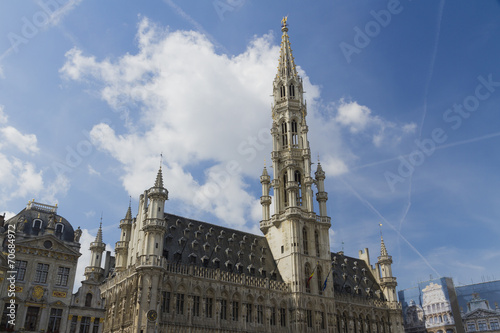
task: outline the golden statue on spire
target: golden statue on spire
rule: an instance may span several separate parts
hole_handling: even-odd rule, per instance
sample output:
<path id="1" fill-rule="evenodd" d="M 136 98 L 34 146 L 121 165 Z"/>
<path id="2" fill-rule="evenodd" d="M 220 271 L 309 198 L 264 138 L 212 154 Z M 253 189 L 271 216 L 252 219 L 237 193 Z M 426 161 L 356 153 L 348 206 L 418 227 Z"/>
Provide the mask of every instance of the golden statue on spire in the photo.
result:
<path id="1" fill-rule="evenodd" d="M 281 21 L 282 27 L 286 27 L 287 25 L 287 20 L 288 16 L 284 16 L 282 20 Z"/>

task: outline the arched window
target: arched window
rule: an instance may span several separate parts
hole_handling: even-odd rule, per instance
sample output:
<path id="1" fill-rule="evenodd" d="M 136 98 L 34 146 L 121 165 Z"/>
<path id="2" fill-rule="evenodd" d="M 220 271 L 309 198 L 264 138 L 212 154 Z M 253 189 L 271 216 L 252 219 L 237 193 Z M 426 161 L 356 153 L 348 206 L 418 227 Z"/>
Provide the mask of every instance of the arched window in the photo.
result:
<path id="1" fill-rule="evenodd" d="M 287 207 L 288 205 L 288 199 L 286 186 L 288 181 L 287 172 L 285 172 L 283 176 L 283 193 L 284 207 Z"/>
<path id="2" fill-rule="evenodd" d="M 298 189 L 296 199 L 296 205 L 298 206 L 302 206 L 302 193 L 301 188 L 302 190 L 301 183 L 301 175 L 299 171 L 295 171 L 294 177 L 294 181 L 297 183 L 298 187 Z"/>
<path id="3" fill-rule="evenodd" d="M 85 303 L 85 307 L 91 307 L 92 299 L 93 296 L 92 293 L 88 293 L 86 294 Z"/>
<path id="4" fill-rule="evenodd" d="M 290 98 L 294 99 L 293 98 L 295 97 L 295 91 L 294 86 L 292 83 L 289 87 L 289 94 Z"/>
<path id="5" fill-rule="evenodd" d="M 285 86 L 281 85 L 280 88 L 280 95 L 281 99 L 284 99 L 286 96 L 286 90 Z"/>
<path id="6" fill-rule="evenodd" d="M 55 229 L 56 234 L 62 234 L 64 230 L 64 225 L 61 223 L 57 223 L 56 226 L 56 231 Z"/>
<path id="7" fill-rule="evenodd" d="M 304 254 L 308 255 L 308 246 L 307 231 L 305 227 L 304 227 L 302 232 L 303 242 L 303 246 Z"/>
<path id="8" fill-rule="evenodd" d="M 292 147 L 294 148 L 298 148 L 298 127 L 297 122 L 294 118 L 291 123 L 291 129 Z"/>
<path id="9" fill-rule="evenodd" d="M 285 121 L 283 122 L 282 122 L 281 126 L 282 142 L 282 146 L 283 148 L 287 148 L 288 146 L 288 134 L 287 136 L 288 131 L 287 127 L 287 123 Z"/>
<path id="10" fill-rule="evenodd" d="M 317 276 L 318 294 L 322 295 L 323 293 L 323 284 L 324 282 L 322 278 L 322 271 L 320 266 L 317 266 L 316 272 Z"/>
<path id="11" fill-rule="evenodd" d="M 315 230 L 315 240 L 316 256 L 320 257 L 318 256 L 320 256 L 320 248 L 319 239 L 319 235 L 317 230 Z"/>
<path id="12" fill-rule="evenodd" d="M 305 271 L 306 287 L 306 292 L 309 293 L 311 292 L 310 283 L 310 279 L 309 279 L 311 274 L 310 269 L 309 263 L 306 263 L 305 267 Z"/>
<path id="13" fill-rule="evenodd" d="M 32 228 L 35 229 L 41 229 L 42 225 L 42 220 L 38 219 L 35 219 L 33 222 Z"/>

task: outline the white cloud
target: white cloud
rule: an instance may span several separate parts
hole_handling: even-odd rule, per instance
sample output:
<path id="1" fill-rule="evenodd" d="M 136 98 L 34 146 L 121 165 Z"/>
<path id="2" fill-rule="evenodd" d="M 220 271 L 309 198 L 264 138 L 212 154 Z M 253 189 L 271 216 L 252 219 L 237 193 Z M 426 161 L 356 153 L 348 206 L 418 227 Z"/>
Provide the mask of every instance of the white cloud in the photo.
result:
<path id="1" fill-rule="evenodd" d="M 370 136 L 373 144 L 377 147 L 381 147 L 384 142 L 388 142 L 389 140 L 393 143 L 398 143 L 401 139 L 403 135 L 414 133 L 417 125 L 414 123 L 404 124 L 400 126 L 392 122 L 383 119 L 382 117 L 372 114 L 372 110 L 366 106 L 358 104 L 356 101 L 346 101 L 342 98 L 338 103 L 336 112 L 335 121 L 341 126 L 348 128 L 351 134 L 359 135 L 361 133 Z"/>
<path id="2" fill-rule="evenodd" d="M 6 212 L 2 212 L 0 215 L 6 214 L 5 215 L 5 220 L 7 220 L 16 215 L 16 213 L 8 211 L 4 211 Z"/>
<path id="3" fill-rule="evenodd" d="M 0 133 L 5 141 L 4 142 L 15 147 L 21 151 L 25 153 L 36 153 L 40 150 L 37 146 L 37 139 L 36 135 L 32 134 L 23 134 L 15 128 L 11 126 L 6 126 L 8 127 L 0 128 Z"/>
<path id="4" fill-rule="evenodd" d="M 269 159 L 271 149 L 270 134 L 270 110 L 272 86 L 279 50 L 270 34 L 254 38 L 243 53 L 233 56 L 216 53 L 214 45 L 202 34 L 191 31 L 168 32 L 145 18 L 139 23 L 137 37 L 139 51 L 135 54 L 127 54 L 117 59 L 97 60 L 93 55 L 86 55 L 75 47 L 66 53 L 66 62 L 59 71 L 64 78 L 99 86 L 102 99 L 124 116 L 126 128 L 125 132 L 117 133 L 113 127 L 105 123 L 95 124 L 90 134 L 93 144 L 99 149 L 106 152 L 121 163 L 124 171 L 122 181 L 126 190 L 134 197 L 153 184 L 158 165 L 159 153 L 163 152 L 165 164 L 164 172 L 165 184 L 172 198 L 181 200 L 188 209 L 199 209 L 213 214 L 233 227 L 243 227 L 246 221 L 257 216 L 255 202 L 259 198 L 249 192 L 247 178 L 257 182 L 265 159 Z M 320 88 L 312 84 L 304 71 L 298 67 L 307 94 L 309 127 L 315 129 L 309 133 L 312 147 L 320 152 L 323 167 L 331 176 L 348 172 L 348 163 L 356 157 L 343 144 L 340 127 L 348 127 L 352 133 L 364 131 L 375 125 L 380 136 L 392 124 L 372 115 L 370 109 L 355 102 L 341 102 L 336 113 L 324 115 L 320 102 Z M 380 145 L 386 135 L 373 141 Z M 202 165 L 206 172 L 193 171 Z"/>

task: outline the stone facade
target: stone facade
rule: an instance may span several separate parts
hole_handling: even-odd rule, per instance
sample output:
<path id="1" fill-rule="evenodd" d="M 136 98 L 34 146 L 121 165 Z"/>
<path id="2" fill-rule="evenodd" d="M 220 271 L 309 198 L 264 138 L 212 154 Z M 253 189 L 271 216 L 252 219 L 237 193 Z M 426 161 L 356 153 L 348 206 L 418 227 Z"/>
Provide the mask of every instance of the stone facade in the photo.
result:
<path id="1" fill-rule="evenodd" d="M 15 235 L 15 267 L 10 267 L 3 272 L 5 278 L 0 292 L 0 307 L 4 310 L 0 324 L 0 331 L 7 331 L 11 330 L 29 332 L 60 332 L 67 324 L 77 263 L 80 253 L 79 235 L 82 235 L 80 230 L 75 231 L 69 222 L 57 214 L 57 206 L 52 206 L 41 204 L 31 201 L 26 208 L 3 224 L 0 236 L 0 242 L 3 246 L 4 254 L 8 253 L 9 235 Z M 7 325 L 10 301 L 8 294 L 7 278 L 15 275 L 15 298 L 16 314 L 15 327 Z M 6 257 L 3 257 L 4 268 L 6 263 Z M 17 273 L 8 273 L 12 271 Z"/>
<path id="2" fill-rule="evenodd" d="M 360 259 L 330 252 L 329 233 L 331 222 L 326 211 L 327 194 L 324 187 L 325 173 L 319 163 L 313 179 L 311 175 L 311 154 L 307 137 L 308 129 L 306 121 L 307 109 L 303 96 L 302 80 L 296 70 L 288 35 L 288 27 L 284 18 L 278 71 L 273 84 L 272 128 L 271 132 L 273 139 L 272 154 L 273 180 L 265 167 L 260 178 L 262 186 L 261 200 L 263 217 L 259 227 L 265 236 L 259 236 L 170 214 L 164 211 L 169 192 L 163 185 L 163 176 L 160 168 L 153 186 L 140 195 L 137 215 L 133 219 L 130 207 L 120 225 L 120 239 L 116 244 L 116 262 L 114 271 L 101 286 L 102 297 L 106 299 L 104 332 L 150 333 L 157 332 L 328 332 L 403 333 L 401 308 L 396 297 L 396 278 L 392 276 L 392 259 L 381 240 L 381 254 L 374 268 L 370 263 L 368 250 L 360 251 Z M 313 211 L 313 185 L 317 187 L 316 199 L 319 206 L 319 215 Z M 274 194 L 274 214 L 270 212 L 271 199 L 270 192 L 272 186 Z"/>

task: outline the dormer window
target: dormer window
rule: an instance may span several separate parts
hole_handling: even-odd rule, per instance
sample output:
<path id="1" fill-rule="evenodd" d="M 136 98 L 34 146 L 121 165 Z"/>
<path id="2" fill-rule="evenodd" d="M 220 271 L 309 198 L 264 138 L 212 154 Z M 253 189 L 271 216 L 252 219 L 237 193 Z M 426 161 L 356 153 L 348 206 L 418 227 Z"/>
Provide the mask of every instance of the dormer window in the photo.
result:
<path id="1" fill-rule="evenodd" d="M 220 260 L 217 258 L 216 257 L 213 261 L 214 267 L 217 269 L 221 268 L 220 267 Z"/>
<path id="2" fill-rule="evenodd" d="M 56 226 L 56 231 L 55 229 L 56 234 L 62 234 L 64 230 L 64 225 L 61 223 L 57 223 Z"/>
<path id="3" fill-rule="evenodd" d="M 35 219 L 33 222 L 32 228 L 35 229 L 41 229 L 42 225 L 42 220 L 38 219 Z"/>
<path id="4" fill-rule="evenodd" d="M 209 262 L 209 258 L 206 256 L 204 256 L 201 258 L 202 264 L 205 267 L 207 267 Z"/>

